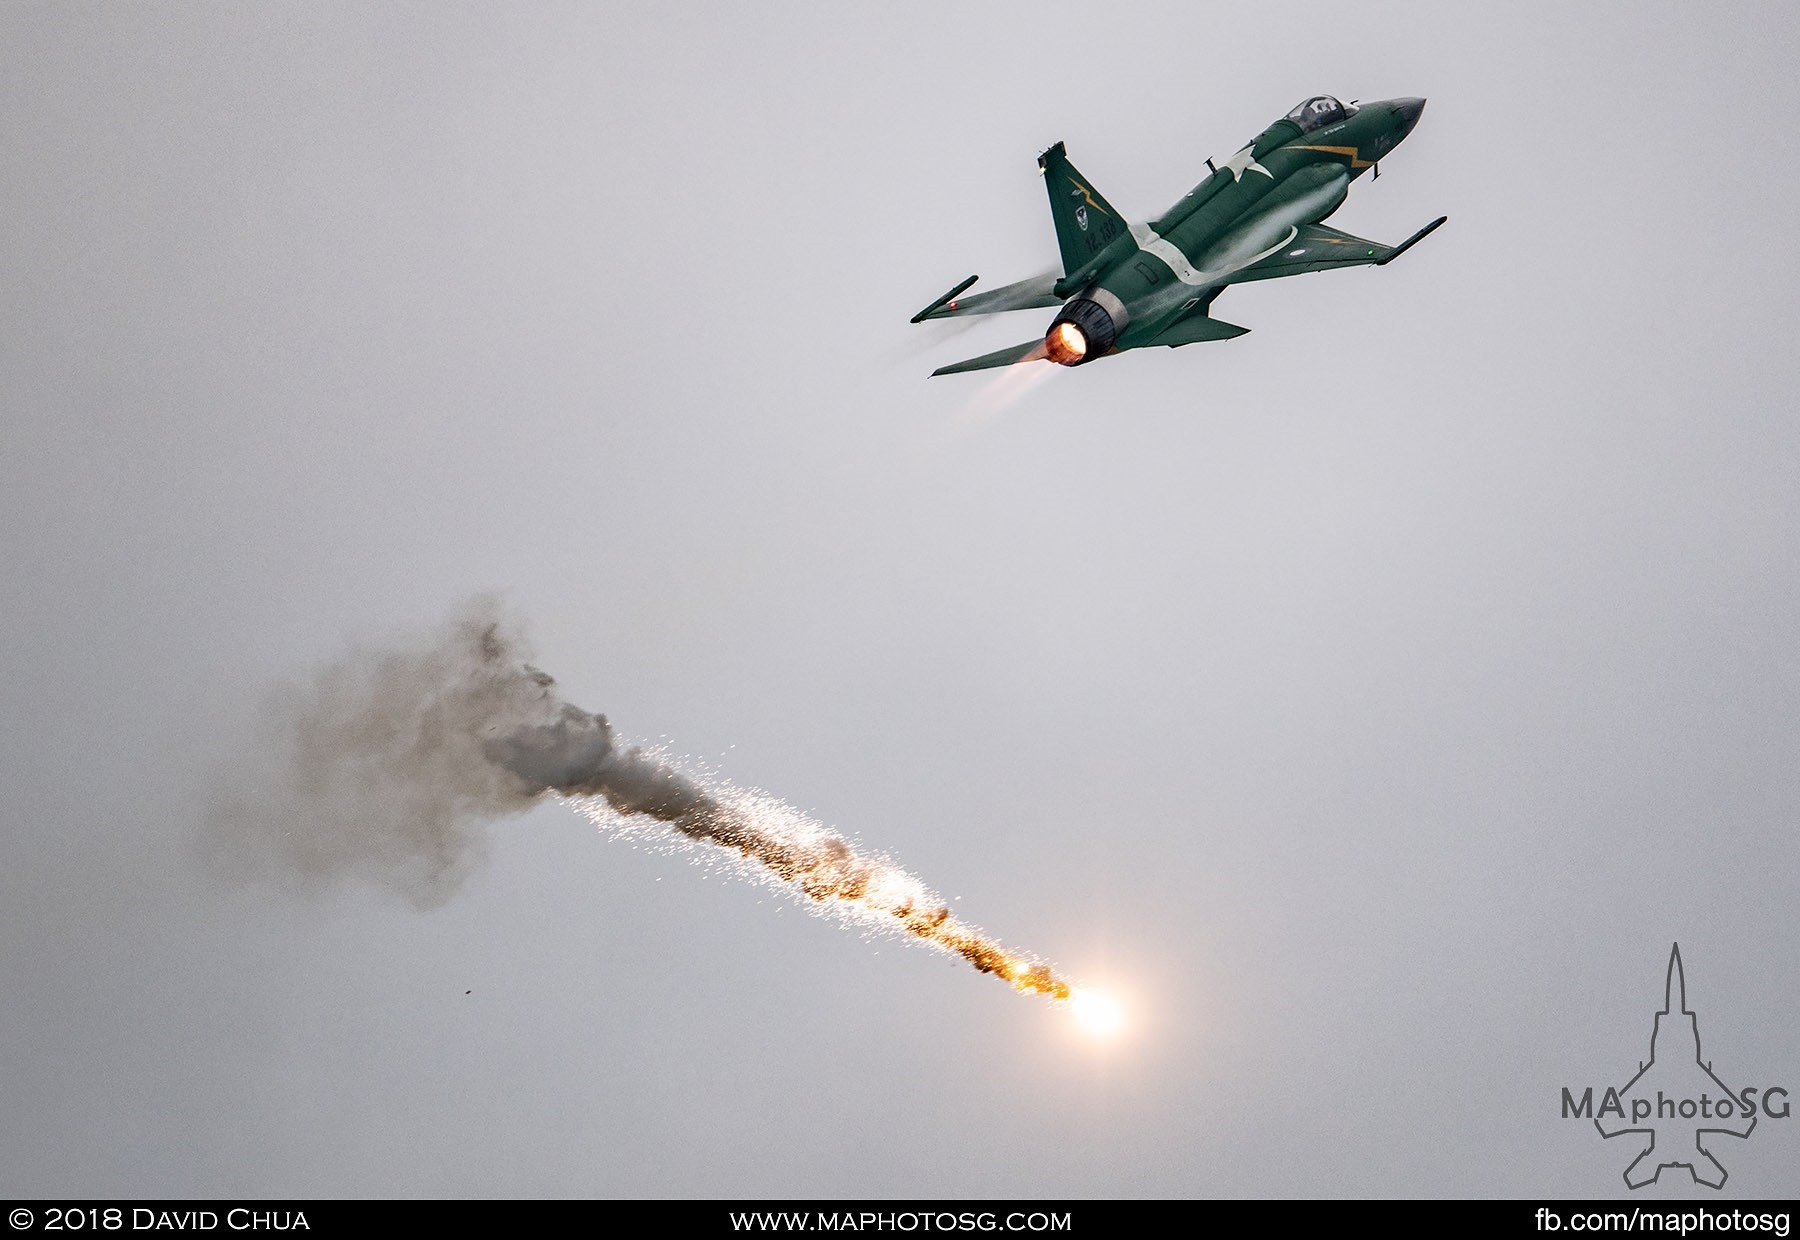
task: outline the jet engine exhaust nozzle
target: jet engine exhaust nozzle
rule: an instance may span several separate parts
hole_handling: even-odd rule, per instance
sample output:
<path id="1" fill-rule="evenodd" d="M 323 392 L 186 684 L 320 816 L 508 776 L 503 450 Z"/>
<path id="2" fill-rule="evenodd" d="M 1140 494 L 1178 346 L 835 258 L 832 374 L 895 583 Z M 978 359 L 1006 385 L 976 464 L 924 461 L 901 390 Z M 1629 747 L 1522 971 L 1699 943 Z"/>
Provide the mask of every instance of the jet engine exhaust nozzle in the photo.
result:
<path id="1" fill-rule="evenodd" d="M 1116 339 L 1117 329 L 1111 314 L 1095 301 L 1085 298 L 1077 298 L 1067 303 L 1059 313 L 1046 334 L 1045 348 L 1048 359 L 1064 366 L 1075 366 L 1108 352 Z"/>

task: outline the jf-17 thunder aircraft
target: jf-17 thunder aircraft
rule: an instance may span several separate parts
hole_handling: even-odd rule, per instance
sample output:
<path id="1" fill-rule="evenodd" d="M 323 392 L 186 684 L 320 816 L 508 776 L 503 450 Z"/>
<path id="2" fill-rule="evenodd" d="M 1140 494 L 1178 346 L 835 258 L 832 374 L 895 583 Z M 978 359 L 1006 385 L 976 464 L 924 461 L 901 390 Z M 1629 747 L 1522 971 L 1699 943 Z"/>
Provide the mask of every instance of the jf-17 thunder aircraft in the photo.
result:
<path id="1" fill-rule="evenodd" d="M 1350 183 L 1372 168 L 1413 130 L 1426 103 L 1421 97 L 1349 105 L 1325 94 L 1306 99 L 1219 167 L 1208 159 L 1209 175 L 1157 220 L 1129 224 L 1070 162 L 1060 141 L 1039 156 L 1064 269 L 963 298 L 978 276 L 964 280 L 912 318 L 916 322 L 1024 309 L 1061 307 L 1043 337 L 940 368 L 936 376 L 1041 360 L 1074 367 L 1123 350 L 1153 346 L 1173 347 L 1240 336 L 1249 329 L 1210 317 L 1210 306 L 1227 285 L 1351 266 L 1388 264 L 1446 221 L 1441 216 L 1395 247 L 1367 241 L 1322 224 L 1346 198 Z"/>

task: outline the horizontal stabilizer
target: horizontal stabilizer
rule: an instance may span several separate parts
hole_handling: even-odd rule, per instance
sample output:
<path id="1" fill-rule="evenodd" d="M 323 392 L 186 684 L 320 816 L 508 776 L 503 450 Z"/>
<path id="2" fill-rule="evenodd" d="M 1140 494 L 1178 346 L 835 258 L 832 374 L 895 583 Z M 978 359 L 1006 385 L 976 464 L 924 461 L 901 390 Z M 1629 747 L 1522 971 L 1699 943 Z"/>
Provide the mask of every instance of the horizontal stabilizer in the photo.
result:
<path id="1" fill-rule="evenodd" d="M 1250 329 L 1202 315 L 1194 315 L 1177 323 L 1146 342 L 1146 346 L 1158 346 L 1175 347 L 1193 343 L 1229 339 L 1246 334 Z"/>
<path id="2" fill-rule="evenodd" d="M 1030 341 L 999 350 L 979 357 L 941 367 L 933 372 L 933 376 L 959 373 L 1000 367 L 1047 358 L 1043 338 L 1037 338 Z"/>
<path id="3" fill-rule="evenodd" d="M 910 319 L 911 323 L 918 323 L 931 316 L 942 307 L 953 304 L 956 297 L 978 281 L 978 275 L 971 275 L 956 285 Z"/>
<path id="4" fill-rule="evenodd" d="M 1057 307 L 1064 301 L 1051 291 L 1057 279 L 1056 273 L 1048 272 L 1028 279 L 966 297 L 956 296 L 973 283 L 972 278 L 913 318 L 912 322 L 970 315 L 996 313 L 1014 310 Z"/>

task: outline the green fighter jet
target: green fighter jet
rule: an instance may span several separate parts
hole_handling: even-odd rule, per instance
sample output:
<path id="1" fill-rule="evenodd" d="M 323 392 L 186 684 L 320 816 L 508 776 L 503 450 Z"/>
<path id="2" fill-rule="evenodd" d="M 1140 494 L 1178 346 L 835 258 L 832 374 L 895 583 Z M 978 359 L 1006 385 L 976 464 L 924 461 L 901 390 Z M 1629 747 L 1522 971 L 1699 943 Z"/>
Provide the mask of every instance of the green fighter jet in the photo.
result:
<path id="1" fill-rule="evenodd" d="M 1249 330 L 1211 317 L 1210 306 L 1227 285 L 1343 267 L 1388 264 L 1444 222 L 1441 216 L 1396 247 L 1370 242 L 1321 224 L 1346 198 L 1351 182 L 1373 167 L 1412 131 L 1425 105 L 1421 97 L 1345 105 L 1329 95 L 1304 100 L 1220 167 L 1208 160 L 1210 175 L 1154 222 L 1129 224 L 1068 160 L 1060 141 L 1040 156 L 1064 270 L 963 298 L 978 277 L 972 275 L 913 317 L 912 322 L 1023 309 L 1061 307 L 1044 337 L 934 370 L 937 376 L 1041 360 L 1074 367 L 1123 350 L 1151 346 L 1172 347 L 1239 336 Z"/>

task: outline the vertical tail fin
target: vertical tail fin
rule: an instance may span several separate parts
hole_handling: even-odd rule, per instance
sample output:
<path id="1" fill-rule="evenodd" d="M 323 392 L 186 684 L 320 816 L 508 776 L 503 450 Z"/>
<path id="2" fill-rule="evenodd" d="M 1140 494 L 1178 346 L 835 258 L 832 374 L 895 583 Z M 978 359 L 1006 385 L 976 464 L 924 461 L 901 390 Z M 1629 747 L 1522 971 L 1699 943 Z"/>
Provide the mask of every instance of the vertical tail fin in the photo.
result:
<path id="1" fill-rule="evenodd" d="M 1063 143 L 1059 141 L 1039 156 L 1039 165 L 1045 181 L 1065 274 L 1072 275 L 1086 266 L 1110 243 L 1127 231 L 1127 222 L 1068 161 Z"/>

